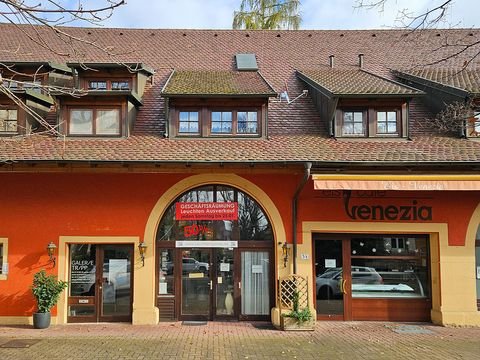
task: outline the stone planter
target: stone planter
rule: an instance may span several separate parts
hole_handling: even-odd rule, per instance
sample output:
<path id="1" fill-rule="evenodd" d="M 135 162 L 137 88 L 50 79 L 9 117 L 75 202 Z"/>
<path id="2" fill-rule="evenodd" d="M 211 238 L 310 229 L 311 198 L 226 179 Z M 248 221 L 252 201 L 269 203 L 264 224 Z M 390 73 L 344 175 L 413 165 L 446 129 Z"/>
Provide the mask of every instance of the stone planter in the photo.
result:
<path id="1" fill-rule="evenodd" d="M 49 327 L 50 325 L 51 319 L 51 315 L 50 311 L 45 313 L 33 313 L 33 324 L 35 329 L 44 329 Z"/>
<path id="2" fill-rule="evenodd" d="M 311 320 L 303 322 L 300 322 L 293 318 L 282 316 L 281 315 L 280 322 L 280 329 L 286 331 L 313 331 L 315 328 L 315 320 Z"/>

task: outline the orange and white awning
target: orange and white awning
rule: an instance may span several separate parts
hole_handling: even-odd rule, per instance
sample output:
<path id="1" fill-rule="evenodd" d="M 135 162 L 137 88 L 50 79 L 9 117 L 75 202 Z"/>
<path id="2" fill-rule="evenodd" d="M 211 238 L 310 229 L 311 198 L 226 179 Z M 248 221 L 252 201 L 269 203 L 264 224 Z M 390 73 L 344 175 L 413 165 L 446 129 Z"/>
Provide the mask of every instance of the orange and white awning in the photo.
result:
<path id="1" fill-rule="evenodd" d="M 471 191 L 480 190 L 480 175 L 371 175 L 349 174 L 337 175 L 339 174 L 316 174 L 312 176 L 315 190 L 374 190 L 413 191 Z"/>

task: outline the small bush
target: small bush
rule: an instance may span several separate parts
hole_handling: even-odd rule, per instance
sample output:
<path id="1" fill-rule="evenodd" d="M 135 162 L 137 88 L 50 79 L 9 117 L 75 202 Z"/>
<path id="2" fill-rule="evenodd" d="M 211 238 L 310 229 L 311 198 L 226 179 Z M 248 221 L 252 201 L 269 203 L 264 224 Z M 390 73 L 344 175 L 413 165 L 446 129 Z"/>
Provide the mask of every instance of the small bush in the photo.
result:
<path id="1" fill-rule="evenodd" d="M 60 294 L 67 286 L 67 282 L 58 280 L 56 276 L 52 275 L 47 275 L 45 270 L 43 268 L 42 270 L 34 274 L 33 282 L 32 287 L 32 292 L 36 300 L 37 304 L 38 312 L 43 313 L 50 312 L 51 308 L 56 305 L 59 299 Z"/>

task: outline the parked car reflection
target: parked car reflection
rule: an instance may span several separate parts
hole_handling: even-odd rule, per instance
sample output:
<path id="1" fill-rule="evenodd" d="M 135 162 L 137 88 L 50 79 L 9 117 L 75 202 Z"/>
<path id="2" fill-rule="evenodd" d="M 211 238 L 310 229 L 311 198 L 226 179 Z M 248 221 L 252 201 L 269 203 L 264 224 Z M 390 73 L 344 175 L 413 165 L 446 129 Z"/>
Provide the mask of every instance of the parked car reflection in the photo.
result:
<path id="1" fill-rule="evenodd" d="M 316 289 L 317 299 L 337 299 L 342 297 L 341 283 L 343 279 L 343 268 L 327 268 L 323 273 L 317 276 L 316 281 Z M 374 268 L 359 266 L 352 266 L 352 288 L 358 284 L 378 285 L 383 284 L 383 278 Z"/>

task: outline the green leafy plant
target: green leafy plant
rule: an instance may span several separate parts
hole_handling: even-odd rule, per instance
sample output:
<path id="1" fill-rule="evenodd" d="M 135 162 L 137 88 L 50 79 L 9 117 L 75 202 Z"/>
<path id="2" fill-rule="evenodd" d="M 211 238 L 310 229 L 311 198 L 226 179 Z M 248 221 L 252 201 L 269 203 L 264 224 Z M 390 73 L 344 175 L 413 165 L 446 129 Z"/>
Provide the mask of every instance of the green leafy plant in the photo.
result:
<path id="1" fill-rule="evenodd" d="M 58 280 L 56 276 L 52 275 L 47 275 L 46 271 L 43 269 L 38 272 L 34 274 L 32 288 L 32 292 L 36 300 L 39 313 L 43 313 L 50 312 L 51 308 L 56 305 L 59 299 L 61 292 L 66 288 L 68 284 L 64 281 Z"/>
<path id="2" fill-rule="evenodd" d="M 297 322 L 301 323 L 309 321 L 313 318 L 313 316 L 309 308 L 307 307 L 301 310 L 299 308 L 299 296 L 300 296 L 298 292 L 294 292 L 293 294 L 292 303 L 292 311 L 286 314 L 283 314 L 284 317 L 294 318 Z"/>

